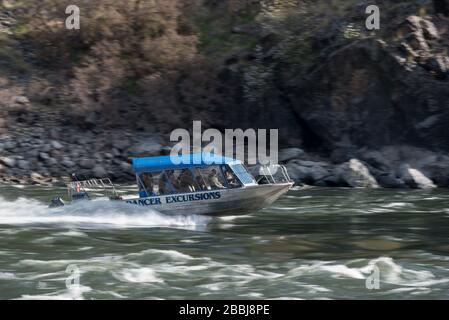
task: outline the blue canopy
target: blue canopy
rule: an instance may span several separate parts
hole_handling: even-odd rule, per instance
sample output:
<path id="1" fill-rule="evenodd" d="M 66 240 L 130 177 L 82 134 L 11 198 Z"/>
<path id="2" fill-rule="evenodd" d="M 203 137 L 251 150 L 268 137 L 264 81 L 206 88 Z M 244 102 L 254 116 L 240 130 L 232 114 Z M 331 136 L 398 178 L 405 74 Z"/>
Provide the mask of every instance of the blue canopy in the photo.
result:
<path id="1" fill-rule="evenodd" d="M 161 156 L 155 157 L 133 158 L 133 168 L 137 173 L 141 172 L 158 171 L 172 169 L 178 169 L 213 165 L 242 163 L 241 162 L 232 158 L 226 157 L 219 155 L 204 153 L 198 153 L 196 154 L 188 154 L 173 156 Z"/>

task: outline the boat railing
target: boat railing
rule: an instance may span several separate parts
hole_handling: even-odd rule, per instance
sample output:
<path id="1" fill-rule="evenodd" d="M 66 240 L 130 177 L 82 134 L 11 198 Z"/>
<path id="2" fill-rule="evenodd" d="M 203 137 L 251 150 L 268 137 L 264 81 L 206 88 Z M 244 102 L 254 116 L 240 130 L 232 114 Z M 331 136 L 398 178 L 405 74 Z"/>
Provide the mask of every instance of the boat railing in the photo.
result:
<path id="1" fill-rule="evenodd" d="M 112 181 L 108 178 L 104 178 L 102 179 L 92 179 L 80 181 L 74 181 L 67 184 L 69 196 L 72 200 L 74 194 L 84 193 L 86 194 L 90 191 L 105 192 L 110 197 L 117 197 L 118 194 Z"/>
<path id="2" fill-rule="evenodd" d="M 269 184 L 273 184 L 286 182 L 290 182 L 292 180 L 291 179 L 285 166 L 283 165 L 270 165 L 272 166 L 264 165 L 266 166 L 261 166 L 259 169 L 259 176 L 258 183 L 263 181 L 264 183 Z M 272 171 L 273 168 L 277 168 L 275 172 Z"/>

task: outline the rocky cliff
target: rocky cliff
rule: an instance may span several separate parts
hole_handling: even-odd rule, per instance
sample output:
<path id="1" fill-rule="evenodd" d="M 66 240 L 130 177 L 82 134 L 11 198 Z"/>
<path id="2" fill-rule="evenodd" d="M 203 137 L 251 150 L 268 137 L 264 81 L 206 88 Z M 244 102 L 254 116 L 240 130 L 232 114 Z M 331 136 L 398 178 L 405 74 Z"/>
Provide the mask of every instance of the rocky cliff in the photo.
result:
<path id="1" fill-rule="evenodd" d="M 369 31 L 365 27 L 367 1 L 189 1 L 156 1 L 149 5 L 145 1 L 115 2 L 103 0 L 97 6 L 82 0 L 81 6 L 89 6 L 83 30 L 68 34 L 60 30 L 64 16 L 56 9 L 65 7 L 64 1 L 55 2 L 52 11 L 44 10 L 53 0 L 16 6 L 4 0 L 0 12 L 0 131 L 0 178 L 13 182 L 54 183 L 60 176 L 76 171 L 100 177 L 106 175 L 122 181 L 132 179 L 128 157 L 166 153 L 169 147 L 168 132 L 177 127 L 191 128 L 191 120 L 202 120 L 205 126 L 217 128 L 279 128 L 282 158 L 298 182 L 324 186 L 383 187 L 428 187 L 449 185 L 449 128 L 449 60 L 448 53 L 449 37 L 446 1 L 374 1 L 381 9 L 381 30 Z M 115 19 L 97 20 L 100 12 Z"/>

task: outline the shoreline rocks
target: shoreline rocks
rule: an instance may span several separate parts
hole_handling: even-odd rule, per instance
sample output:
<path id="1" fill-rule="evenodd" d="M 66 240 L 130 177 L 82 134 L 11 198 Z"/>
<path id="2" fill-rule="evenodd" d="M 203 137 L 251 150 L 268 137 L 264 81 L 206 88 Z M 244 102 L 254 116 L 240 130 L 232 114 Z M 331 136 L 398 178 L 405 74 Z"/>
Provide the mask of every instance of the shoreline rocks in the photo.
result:
<path id="1" fill-rule="evenodd" d="M 17 126 L 12 130 L 0 136 L 0 183 L 14 183 L 48 185 L 60 184 L 73 173 L 77 173 L 82 178 L 98 178 L 109 177 L 117 182 L 134 182 L 135 178 L 130 159 L 139 156 L 151 156 L 167 154 L 170 148 L 161 136 L 154 134 L 111 131 L 103 134 L 97 134 L 90 131 L 82 132 L 74 128 L 53 128 L 51 134 L 47 134 L 41 127 L 31 128 Z M 343 150 L 335 150 L 328 157 L 307 152 L 299 148 L 282 148 L 279 153 L 279 163 L 285 164 L 291 177 L 296 183 L 322 187 L 382 188 L 414 188 L 429 189 L 437 187 L 449 187 L 449 155 L 409 146 L 387 146 L 376 150 L 356 149 L 351 147 L 350 152 Z"/>

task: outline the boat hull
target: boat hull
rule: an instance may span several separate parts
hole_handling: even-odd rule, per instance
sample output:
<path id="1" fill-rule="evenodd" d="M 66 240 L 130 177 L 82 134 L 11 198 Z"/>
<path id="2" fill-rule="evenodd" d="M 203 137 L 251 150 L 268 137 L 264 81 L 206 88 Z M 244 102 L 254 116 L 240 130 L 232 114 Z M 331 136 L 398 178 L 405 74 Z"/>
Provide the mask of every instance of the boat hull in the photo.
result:
<path id="1" fill-rule="evenodd" d="M 270 205 L 291 188 L 294 183 L 281 183 L 277 184 L 272 184 L 249 186 L 243 188 L 233 189 L 228 189 L 189 193 L 155 197 L 130 199 L 122 200 L 129 204 L 149 207 L 162 213 L 167 214 L 190 214 L 214 216 L 237 215 L 242 215 L 262 209 Z"/>

